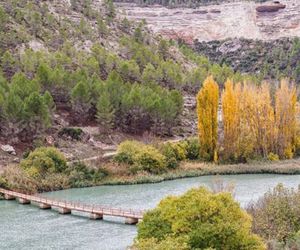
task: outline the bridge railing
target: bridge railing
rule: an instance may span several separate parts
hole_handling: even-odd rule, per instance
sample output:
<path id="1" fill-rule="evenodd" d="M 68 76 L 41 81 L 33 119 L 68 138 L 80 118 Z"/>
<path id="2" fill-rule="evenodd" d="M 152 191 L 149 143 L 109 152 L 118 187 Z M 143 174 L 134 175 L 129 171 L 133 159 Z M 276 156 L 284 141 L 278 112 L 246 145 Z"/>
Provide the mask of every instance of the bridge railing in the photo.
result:
<path id="1" fill-rule="evenodd" d="M 90 205 L 78 202 L 62 200 L 52 199 L 38 195 L 28 195 L 8 190 L 0 188 L 0 193 L 12 196 L 16 198 L 20 198 L 28 200 L 33 202 L 46 204 L 50 206 L 58 207 L 78 211 L 92 213 L 96 213 L 106 215 L 122 217 L 134 218 L 141 219 L 146 210 L 140 210 L 126 209 L 116 208 L 100 205 Z"/>

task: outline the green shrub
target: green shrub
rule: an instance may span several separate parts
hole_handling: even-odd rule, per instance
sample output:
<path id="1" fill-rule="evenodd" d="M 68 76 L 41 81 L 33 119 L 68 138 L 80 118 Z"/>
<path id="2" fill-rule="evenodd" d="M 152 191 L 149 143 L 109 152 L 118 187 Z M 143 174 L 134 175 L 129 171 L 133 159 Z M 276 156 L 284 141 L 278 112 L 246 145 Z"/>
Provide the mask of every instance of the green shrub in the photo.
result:
<path id="1" fill-rule="evenodd" d="M 219 193 L 215 194 L 202 187 L 197 189 L 192 189 L 183 195 L 178 197 L 171 196 L 164 199 L 159 203 L 158 207 L 153 210 L 149 211 L 145 214 L 142 222 L 138 224 L 138 234 L 135 245 L 137 249 L 154 249 L 178 249 L 171 246 L 171 242 L 180 243 L 181 249 L 242 249 L 261 250 L 266 249 L 261 239 L 256 235 L 251 232 L 251 218 L 239 205 L 232 197 L 229 193 Z"/>
<path id="2" fill-rule="evenodd" d="M 135 164 L 139 166 L 143 170 L 145 170 L 152 173 L 159 173 L 163 171 L 166 166 L 165 158 L 157 149 L 152 146 L 151 146 L 145 145 L 147 146 L 143 146 L 137 154 L 135 160 Z"/>
<path id="3" fill-rule="evenodd" d="M 118 146 L 118 152 L 114 160 L 120 163 L 125 163 L 132 166 L 135 171 L 140 170 L 144 170 L 153 173 L 158 173 L 164 170 L 166 166 L 166 161 L 165 156 L 160 153 L 157 149 L 152 146 L 143 144 L 139 142 L 135 141 L 126 141 L 122 143 Z"/>
<path id="4" fill-rule="evenodd" d="M 74 140 L 80 140 L 83 133 L 82 129 L 78 128 L 63 128 L 63 129 L 59 131 L 58 135 L 61 137 L 64 136 L 70 137 Z"/>
<path id="5" fill-rule="evenodd" d="M 45 177 L 48 173 L 61 173 L 65 171 L 67 167 L 67 163 L 65 158 L 64 155 L 55 148 L 51 147 L 43 147 L 35 149 L 33 152 L 30 153 L 26 159 L 22 160 L 20 165 L 25 171 L 25 172 L 29 174 L 29 176 L 36 178 L 41 178 Z"/>
<path id="6" fill-rule="evenodd" d="M 199 154 L 200 148 L 199 144 L 198 139 L 188 139 L 183 141 L 177 142 L 169 142 L 161 145 L 160 148 L 161 151 L 166 158 L 167 166 L 169 168 L 174 168 L 178 167 L 180 161 L 186 160 L 186 159 L 190 160 L 194 160 L 199 158 Z"/>
<path id="7" fill-rule="evenodd" d="M 180 142 L 169 142 L 161 145 L 161 151 L 162 153 L 166 158 L 167 167 L 175 169 L 174 168 L 178 167 L 180 161 L 182 161 L 186 159 L 187 150 L 186 152 L 187 143 L 184 141 Z"/>
<path id="8" fill-rule="evenodd" d="M 197 138 L 186 139 L 187 144 L 186 145 L 186 158 L 189 160 L 194 160 L 199 159 L 200 146 L 199 141 Z"/>
<path id="9" fill-rule="evenodd" d="M 89 168 L 84 164 L 79 162 L 74 164 L 68 168 L 67 172 L 70 186 L 73 188 L 78 188 L 90 186 L 100 184 L 101 180 L 108 175 L 108 172 L 103 169 L 99 168 L 100 169 L 93 169 Z"/>
<path id="10" fill-rule="evenodd" d="M 272 190 L 268 191 L 265 195 L 256 202 L 250 204 L 247 210 L 252 215 L 253 219 L 253 228 L 254 232 L 258 234 L 267 240 L 274 239 L 280 242 L 286 242 L 288 239 L 293 237 L 296 233 L 300 231 L 300 189 L 296 190 L 286 188 L 281 184 L 280 184 Z"/>
<path id="11" fill-rule="evenodd" d="M 182 161 L 186 159 L 187 152 L 186 149 L 187 145 L 186 141 L 180 141 L 182 142 L 172 143 L 171 144 L 171 145 L 175 153 L 176 157 L 176 158 L 178 161 Z"/>
<path id="12" fill-rule="evenodd" d="M 165 156 L 166 160 L 166 166 L 169 168 L 175 169 L 179 164 L 179 160 L 178 162 L 177 157 L 173 147 L 172 147 L 171 143 L 166 143 L 161 146 L 161 151 L 164 156 Z"/>
<path id="13" fill-rule="evenodd" d="M 143 147 L 143 144 L 139 142 L 135 141 L 124 141 L 118 146 L 118 150 L 117 154 L 114 159 L 116 162 L 121 163 L 127 163 L 125 164 L 133 165 L 134 163 L 134 158 L 142 147 Z"/>

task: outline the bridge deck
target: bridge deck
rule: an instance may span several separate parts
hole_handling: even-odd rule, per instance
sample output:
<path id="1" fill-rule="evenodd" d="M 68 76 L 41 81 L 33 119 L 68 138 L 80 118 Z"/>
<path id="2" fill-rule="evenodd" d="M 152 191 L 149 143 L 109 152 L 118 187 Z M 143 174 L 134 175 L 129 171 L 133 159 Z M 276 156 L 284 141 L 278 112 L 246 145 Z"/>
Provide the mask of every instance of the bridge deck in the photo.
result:
<path id="1" fill-rule="evenodd" d="M 54 207 L 65 209 L 73 211 L 86 212 L 86 213 L 104 215 L 111 216 L 120 217 L 139 220 L 143 218 L 144 210 L 136 210 L 128 209 L 114 208 L 105 206 L 97 205 L 89 205 L 77 202 L 73 202 L 67 201 L 57 200 L 36 195 L 28 195 L 0 188 L 0 193 L 11 196 L 15 198 L 24 199 L 31 202 L 48 205 Z"/>

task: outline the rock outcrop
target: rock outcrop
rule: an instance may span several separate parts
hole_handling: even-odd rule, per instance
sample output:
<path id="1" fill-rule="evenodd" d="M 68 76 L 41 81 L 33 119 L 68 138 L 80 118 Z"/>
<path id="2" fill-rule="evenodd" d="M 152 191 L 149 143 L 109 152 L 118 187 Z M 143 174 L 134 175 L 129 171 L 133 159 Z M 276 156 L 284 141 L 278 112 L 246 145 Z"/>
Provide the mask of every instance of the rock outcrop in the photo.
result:
<path id="1" fill-rule="evenodd" d="M 280 10 L 281 9 L 287 8 L 285 7 L 287 6 L 279 3 L 275 3 L 277 4 L 267 5 L 263 5 L 256 7 L 256 11 L 259 12 L 276 12 Z"/>
<path id="2" fill-rule="evenodd" d="M 300 0 L 283 0 L 279 2 L 267 2 L 263 4 L 247 1 L 225 3 L 217 5 L 203 6 L 196 9 L 180 8 L 169 9 L 161 6 L 142 7 L 132 4 L 122 4 L 119 6 L 128 19 L 133 20 L 141 20 L 145 19 L 149 28 L 155 32 L 168 38 L 175 39 L 179 38 L 190 44 L 194 40 L 204 41 L 221 40 L 229 38 L 240 38 L 266 40 L 277 39 L 283 37 L 291 37 L 300 36 Z"/>

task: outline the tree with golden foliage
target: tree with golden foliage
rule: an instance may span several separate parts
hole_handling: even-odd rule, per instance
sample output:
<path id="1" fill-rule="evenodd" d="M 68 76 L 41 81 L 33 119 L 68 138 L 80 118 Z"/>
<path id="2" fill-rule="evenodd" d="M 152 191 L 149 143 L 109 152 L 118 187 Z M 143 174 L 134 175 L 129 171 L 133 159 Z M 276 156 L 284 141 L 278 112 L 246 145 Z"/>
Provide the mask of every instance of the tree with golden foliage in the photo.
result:
<path id="1" fill-rule="evenodd" d="M 251 85 L 246 83 L 242 86 L 238 84 L 234 86 L 232 82 L 228 80 L 225 85 L 225 90 L 223 91 L 222 102 L 224 133 L 224 140 L 223 144 L 225 153 L 224 155 L 226 159 L 237 160 L 245 159 L 253 156 L 253 154 L 265 157 L 274 150 L 275 134 L 275 129 L 274 122 L 275 120 L 270 93 L 270 88 L 268 84 L 264 83 L 260 86 Z"/>
<path id="2" fill-rule="evenodd" d="M 282 80 L 280 86 L 276 91 L 275 98 L 275 110 L 276 116 L 275 116 L 277 132 L 277 141 L 276 146 L 278 155 L 285 158 L 292 158 L 295 150 L 296 139 L 297 125 L 296 119 L 297 111 L 297 106 L 296 108 L 297 100 L 297 95 L 295 86 L 289 86 L 287 80 Z"/>
<path id="3" fill-rule="evenodd" d="M 198 123 L 199 139 L 201 147 L 200 151 L 200 155 L 203 159 L 210 160 L 216 157 L 216 151 L 218 136 L 218 115 L 219 93 L 219 89 L 218 85 L 214 80 L 212 76 L 209 76 L 205 81 L 202 87 L 197 96 L 197 107 Z"/>
<path id="4" fill-rule="evenodd" d="M 274 124 L 275 120 L 274 109 L 272 105 L 272 102 L 270 94 L 270 89 L 269 84 L 263 83 L 260 87 L 256 87 L 255 104 L 254 108 L 255 110 L 253 119 L 254 123 L 254 128 L 253 126 L 255 137 L 255 144 L 256 154 L 265 157 L 274 150 L 275 136 L 275 128 Z"/>
<path id="5" fill-rule="evenodd" d="M 223 161 L 240 162 L 259 157 L 270 158 L 292 158 L 297 149 L 299 152 L 299 140 L 297 137 L 297 97 L 296 88 L 292 85 L 290 86 L 287 81 L 282 81 L 280 86 L 276 91 L 273 99 L 271 95 L 270 85 L 267 83 L 263 83 L 259 86 L 247 83 L 241 84 L 234 84 L 231 80 L 227 80 L 222 95 L 222 112 L 224 132 L 224 136 L 222 141 L 218 142 L 217 131 L 218 125 L 217 121 L 218 101 L 218 87 L 211 76 L 205 82 L 197 97 L 197 105 L 199 136 L 201 147 L 201 155 L 204 159 L 211 160 L 216 159 L 216 149 L 217 143 L 221 144 L 221 154 Z"/>
<path id="6" fill-rule="evenodd" d="M 223 144 L 225 157 L 228 159 L 236 159 L 237 155 L 238 140 L 239 134 L 240 112 L 239 107 L 240 109 L 240 85 L 234 87 L 232 80 L 227 80 L 225 84 L 225 88 L 222 95 L 222 111 L 223 119 L 224 135 Z"/>

